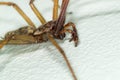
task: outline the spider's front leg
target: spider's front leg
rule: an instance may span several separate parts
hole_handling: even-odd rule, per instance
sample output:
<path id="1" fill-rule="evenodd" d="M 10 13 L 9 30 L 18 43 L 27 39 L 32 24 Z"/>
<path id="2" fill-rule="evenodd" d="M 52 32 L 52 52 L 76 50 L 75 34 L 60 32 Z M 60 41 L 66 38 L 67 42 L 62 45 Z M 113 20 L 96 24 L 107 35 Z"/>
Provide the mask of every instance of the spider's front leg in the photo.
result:
<path id="1" fill-rule="evenodd" d="M 78 40 L 78 36 L 76 28 L 74 24 L 75 23 L 70 22 L 65 25 L 63 30 L 62 33 L 68 32 L 71 33 L 72 37 L 70 40 L 70 42 L 73 41 L 75 42 L 75 48 L 77 46 L 79 41 Z M 72 30 L 67 28 L 72 27 Z"/>

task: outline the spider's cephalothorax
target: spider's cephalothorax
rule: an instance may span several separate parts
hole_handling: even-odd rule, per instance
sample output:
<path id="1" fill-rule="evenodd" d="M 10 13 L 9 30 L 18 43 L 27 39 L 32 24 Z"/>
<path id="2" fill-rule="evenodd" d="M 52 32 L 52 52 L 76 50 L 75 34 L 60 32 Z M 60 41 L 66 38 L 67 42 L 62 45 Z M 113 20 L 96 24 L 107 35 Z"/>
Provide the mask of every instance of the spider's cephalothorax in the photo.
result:
<path id="1" fill-rule="evenodd" d="M 41 36 L 43 34 L 47 34 L 47 33 L 51 34 L 54 38 L 58 39 L 62 39 L 61 40 L 65 37 L 65 33 L 61 31 L 63 31 L 63 29 L 60 30 L 57 35 L 55 35 L 56 27 L 55 29 L 56 25 L 56 22 L 58 21 L 54 20 L 56 21 L 50 21 L 47 23 L 43 25 L 42 25 L 34 31 L 33 35 L 36 36 Z M 62 26 L 63 26 L 63 25 L 62 24 Z"/>

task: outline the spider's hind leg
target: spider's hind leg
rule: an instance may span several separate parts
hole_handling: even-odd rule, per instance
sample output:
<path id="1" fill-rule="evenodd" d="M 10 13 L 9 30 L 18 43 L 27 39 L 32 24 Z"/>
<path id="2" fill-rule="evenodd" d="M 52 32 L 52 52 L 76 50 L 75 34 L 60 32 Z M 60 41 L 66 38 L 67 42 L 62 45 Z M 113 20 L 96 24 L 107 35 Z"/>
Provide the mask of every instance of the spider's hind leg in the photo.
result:
<path id="1" fill-rule="evenodd" d="M 6 40 L 0 40 L 0 49 L 6 44 L 7 44 L 8 41 Z"/>
<path id="2" fill-rule="evenodd" d="M 2 38 L 2 40 L 0 40 L 0 49 L 9 42 L 9 41 L 12 37 L 13 36 L 8 36 L 10 37 Z"/>

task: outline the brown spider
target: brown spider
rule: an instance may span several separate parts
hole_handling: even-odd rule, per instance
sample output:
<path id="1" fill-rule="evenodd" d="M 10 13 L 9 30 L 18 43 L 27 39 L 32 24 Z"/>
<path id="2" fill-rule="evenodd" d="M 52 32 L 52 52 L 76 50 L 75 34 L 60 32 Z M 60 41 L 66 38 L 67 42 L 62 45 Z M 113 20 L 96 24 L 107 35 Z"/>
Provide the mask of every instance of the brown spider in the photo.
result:
<path id="1" fill-rule="evenodd" d="M 16 10 L 24 19 L 29 25 L 30 26 L 24 26 L 14 31 L 9 32 L 6 34 L 4 39 L 2 40 L 0 40 L 0 47 L 1 49 L 4 45 L 9 44 L 15 44 L 13 45 L 20 44 L 27 44 L 38 43 L 45 42 L 49 40 L 51 41 L 54 46 L 58 49 L 64 58 L 71 72 L 74 79 L 74 80 L 78 80 L 77 79 L 73 70 L 63 50 L 57 43 L 54 39 L 58 39 L 63 40 L 65 38 L 66 34 L 65 34 L 66 32 L 71 33 L 72 37 L 70 40 L 70 41 L 74 41 L 75 42 L 75 46 L 79 45 L 78 44 L 78 37 L 76 28 L 74 24 L 75 23 L 70 22 L 66 24 L 65 23 L 65 17 L 66 11 L 69 1 L 70 0 L 64 0 L 62 1 L 61 10 L 59 16 L 58 15 L 58 10 L 59 6 L 58 4 L 58 0 L 53 0 L 54 4 L 53 13 L 53 20 L 52 20 L 48 22 L 47 23 L 41 14 L 38 10 L 33 3 L 34 1 L 35 0 L 31 0 L 29 4 L 31 8 L 35 14 L 42 24 L 42 25 L 37 28 L 36 28 L 34 24 L 30 19 L 15 3 L 9 2 L 0 2 L 0 5 L 14 6 L 12 7 L 16 9 Z M 71 27 L 72 27 L 72 30 L 68 28 Z"/>

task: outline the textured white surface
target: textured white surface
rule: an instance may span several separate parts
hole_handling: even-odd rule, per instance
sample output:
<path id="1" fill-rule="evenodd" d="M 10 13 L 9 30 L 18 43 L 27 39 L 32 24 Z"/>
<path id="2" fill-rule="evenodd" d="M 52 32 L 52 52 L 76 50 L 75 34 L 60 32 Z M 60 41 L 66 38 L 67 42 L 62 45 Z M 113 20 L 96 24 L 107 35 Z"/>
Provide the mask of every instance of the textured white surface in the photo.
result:
<path id="1" fill-rule="evenodd" d="M 78 80 L 120 80 L 120 26 L 120 0 L 70 0 L 69 6 L 67 12 L 73 12 L 73 14 L 67 14 L 67 21 L 65 22 L 71 21 L 75 23 L 77 27 L 79 35 L 80 40 L 80 44 L 75 48 L 73 44 L 68 42 L 68 39 L 64 41 L 58 41 L 58 42 L 65 51 L 72 66 L 77 76 Z M 59 53 L 53 45 L 49 42 L 36 45 L 12 46 L 6 46 L 0 50 L 0 80 L 73 80 L 71 74 L 68 69 L 63 59 Z M 0 6 L 0 36 L 11 30 L 13 30 L 27 24 L 15 10 L 11 7 Z M 50 20 L 52 15 L 52 4 L 51 0 L 36 0 L 35 4 L 36 4 L 40 11 L 42 12 L 45 19 Z M 31 10 L 28 4 L 30 0 L 0 0 L 1 1 L 12 1 L 19 5 L 24 11 L 34 22 L 37 26 L 41 24 L 39 22 L 38 20 Z"/>

